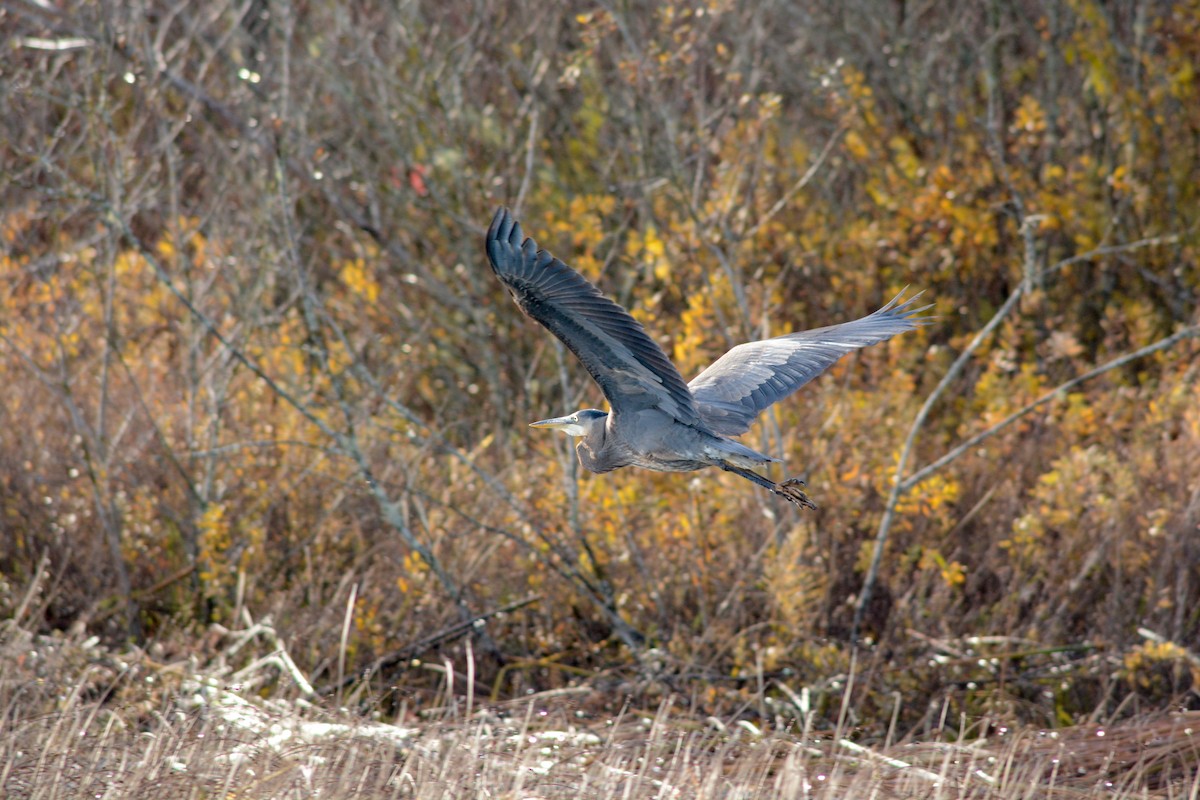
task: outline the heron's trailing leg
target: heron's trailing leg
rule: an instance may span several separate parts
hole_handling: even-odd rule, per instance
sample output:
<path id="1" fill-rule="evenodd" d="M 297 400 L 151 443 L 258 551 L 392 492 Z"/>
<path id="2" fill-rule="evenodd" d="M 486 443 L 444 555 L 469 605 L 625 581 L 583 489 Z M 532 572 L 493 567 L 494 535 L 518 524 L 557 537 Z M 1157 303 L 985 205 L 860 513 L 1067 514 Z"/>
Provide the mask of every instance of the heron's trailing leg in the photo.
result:
<path id="1" fill-rule="evenodd" d="M 721 461 L 717 464 L 724 470 L 738 475 L 754 482 L 759 485 L 801 507 L 806 507 L 816 511 L 817 507 L 803 490 L 805 482 L 796 478 L 790 478 L 778 484 L 751 470 L 742 468 L 725 461 Z"/>

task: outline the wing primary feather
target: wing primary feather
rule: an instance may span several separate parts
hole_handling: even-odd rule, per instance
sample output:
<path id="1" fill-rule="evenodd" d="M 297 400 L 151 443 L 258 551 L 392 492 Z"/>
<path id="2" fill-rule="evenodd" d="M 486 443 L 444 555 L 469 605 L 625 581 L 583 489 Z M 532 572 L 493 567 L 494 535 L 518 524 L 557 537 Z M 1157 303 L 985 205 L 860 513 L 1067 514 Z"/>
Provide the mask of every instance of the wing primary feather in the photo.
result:
<path id="1" fill-rule="evenodd" d="M 485 249 L 494 272 L 513 294 L 519 307 L 562 341 L 575 354 L 600 387 L 615 414 L 657 407 L 684 423 L 704 428 L 689 388 L 667 356 L 631 315 L 606 297 L 583 276 L 545 250 L 539 249 L 533 238 L 525 238 L 520 225 L 506 208 L 498 209 L 489 227 Z"/>
<path id="2" fill-rule="evenodd" d="M 928 324 L 934 317 L 921 314 L 933 305 L 913 307 L 921 292 L 906 299 L 903 290 L 874 313 L 854 321 L 736 346 L 707 368 L 689 384 L 695 398 L 697 409 L 709 428 L 723 435 L 737 435 L 745 432 L 762 410 L 790 395 L 845 355 L 857 349 L 886 340 L 897 334 Z"/>

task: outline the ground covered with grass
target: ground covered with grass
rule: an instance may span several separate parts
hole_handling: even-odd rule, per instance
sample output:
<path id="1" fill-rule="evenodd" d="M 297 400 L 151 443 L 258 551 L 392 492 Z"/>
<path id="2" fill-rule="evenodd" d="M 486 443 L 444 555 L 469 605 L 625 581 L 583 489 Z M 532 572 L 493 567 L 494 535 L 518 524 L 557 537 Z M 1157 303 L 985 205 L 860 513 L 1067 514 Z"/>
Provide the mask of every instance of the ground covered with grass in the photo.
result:
<path id="1" fill-rule="evenodd" d="M 322 696 L 314 692 L 269 627 L 213 632 L 207 658 L 173 658 L 163 649 L 114 651 L 74 636 L 39 636 L 7 623 L 0 638 L 0 794 L 8 798 L 383 798 L 781 798 L 823 797 L 1122 798 L 1159 797 L 1194 800 L 1200 790 L 1200 711 L 1163 712 L 1050 729 L 1010 726 L 997 718 L 968 722 L 944 716 L 935 731 L 910 736 L 855 719 L 853 676 L 848 676 L 835 719 L 808 709 L 803 693 L 778 693 L 767 714 L 706 715 L 680 693 L 611 692 L 589 681 L 498 703 L 469 691 L 453 692 L 451 674 L 442 706 L 382 713 L 379 698 Z"/>

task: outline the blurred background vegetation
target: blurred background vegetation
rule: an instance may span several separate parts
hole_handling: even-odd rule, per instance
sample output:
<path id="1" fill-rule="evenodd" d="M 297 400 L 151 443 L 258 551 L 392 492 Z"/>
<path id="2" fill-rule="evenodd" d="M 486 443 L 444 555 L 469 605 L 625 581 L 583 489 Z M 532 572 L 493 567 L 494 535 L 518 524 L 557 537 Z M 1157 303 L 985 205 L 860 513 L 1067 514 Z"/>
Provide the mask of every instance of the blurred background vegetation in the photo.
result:
<path id="1" fill-rule="evenodd" d="M 437 676 L 411 661 L 474 658 L 477 678 L 500 698 L 588 679 L 620 696 L 675 689 L 706 710 L 738 708 L 767 681 L 821 688 L 856 662 L 863 715 L 887 719 L 900 691 L 911 725 L 953 709 L 1053 724 L 1116 709 L 1198 702 L 1200 632 L 1200 378 L 1196 343 L 1200 186 L 1200 4 L 1193 0 L 958 2 L 393 2 L 55 3 L 20 0 L 0 4 L 0 176 L 0 613 L 12 614 L 40 563 L 51 578 L 29 612 L 44 631 L 72 629 L 204 657 L 207 630 L 269 616 L 303 671 L 320 687 L 375 666 L 369 685 L 413 704 L 437 701 Z M 574 359 L 516 309 L 486 265 L 481 236 L 498 204 L 513 206 L 528 232 L 634 312 L 689 378 L 736 342 L 861 317 L 910 284 L 936 305 L 937 324 L 853 356 L 772 412 L 748 439 L 805 474 L 820 511 L 805 514 L 726 474 L 580 473 L 566 438 L 528 432 L 524 423 L 603 401 Z M 901 480 L 1048 393 L 1050 399 L 894 496 L 898 460 L 922 403 L 933 396 Z M 1173 335 L 1164 347 L 1056 393 L 1056 387 Z M 859 602 L 878 541 L 883 555 L 868 603 Z"/>

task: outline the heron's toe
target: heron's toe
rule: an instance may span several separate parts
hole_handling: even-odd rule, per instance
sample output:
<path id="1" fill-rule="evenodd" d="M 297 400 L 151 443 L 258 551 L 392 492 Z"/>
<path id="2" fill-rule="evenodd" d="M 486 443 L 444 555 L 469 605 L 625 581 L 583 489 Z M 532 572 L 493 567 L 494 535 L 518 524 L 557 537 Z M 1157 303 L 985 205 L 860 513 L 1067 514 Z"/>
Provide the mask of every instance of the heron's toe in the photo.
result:
<path id="1" fill-rule="evenodd" d="M 819 507 L 811 500 L 802 489 L 806 485 L 804 481 L 796 478 L 791 478 L 779 484 L 777 493 L 800 507 L 804 507 L 815 510 Z"/>

